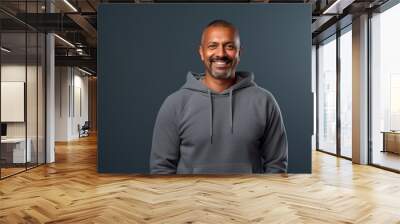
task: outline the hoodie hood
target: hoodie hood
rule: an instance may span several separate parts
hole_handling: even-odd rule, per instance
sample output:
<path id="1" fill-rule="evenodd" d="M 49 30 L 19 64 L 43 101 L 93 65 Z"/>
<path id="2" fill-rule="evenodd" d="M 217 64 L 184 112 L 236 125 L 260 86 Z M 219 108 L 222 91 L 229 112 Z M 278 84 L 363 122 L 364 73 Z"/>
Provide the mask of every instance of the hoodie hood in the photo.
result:
<path id="1" fill-rule="evenodd" d="M 245 72 L 239 71 L 235 73 L 237 80 L 237 81 L 234 85 L 220 93 L 217 93 L 209 89 L 203 84 L 201 80 L 205 77 L 205 73 L 196 73 L 189 71 L 187 75 L 186 83 L 182 86 L 182 89 L 186 89 L 205 93 L 212 92 L 213 94 L 220 95 L 228 94 L 231 91 L 235 92 L 234 91 L 251 86 L 256 86 L 256 83 L 254 81 L 254 74 L 249 72 Z"/>
<path id="2" fill-rule="evenodd" d="M 249 72 L 241 72 L 239 71 L 235 73 L 236 77 L 236 83 L 229 88 L 220 93 L 215 92 L 202 83 L 202 79 L 205 77 L 205 73 L 195 73 L 188 71 L 186 83 L 182 87 L 182 89 L 185 89 L 200 93 L 207 94 L 209 99 L 209 109 L 210 107 L 209 114 L 209 122 L 210 142 L 212 145 L 213 137 L 213 124 L 214 120 L 213 115 L 214 114 L 213 109 L 213 95 L 224 95 L 229 96 L 229 106 L 227 109 L 230 116 L 230 124 L 231 134 L 234 130 L 233 117 L 234 113 L 233 110 L 234 98 L 233 93 L 238 90 L 257 85 L 254 81 L 254 74 Z"/>

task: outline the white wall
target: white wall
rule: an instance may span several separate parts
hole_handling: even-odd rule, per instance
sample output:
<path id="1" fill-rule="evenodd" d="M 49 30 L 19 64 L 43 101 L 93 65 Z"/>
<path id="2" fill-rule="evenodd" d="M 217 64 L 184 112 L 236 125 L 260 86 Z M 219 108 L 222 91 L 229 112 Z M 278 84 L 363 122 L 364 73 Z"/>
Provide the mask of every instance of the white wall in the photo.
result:
<path id="1" fill-rule="evenodd" d="M 25 69 L 25 64 L 21 65 L 17 64 L 9 64 L 7 65 L 2 65 L 1 68 L 1 80 L 4 81 L 20 81 L 25 82 L 25 76 L 26 74 Z M 25 122 L 9 122 L 11 123 L 7 123 L 7 137 L 25 137 L 25 126 L 26 126 Z M 5 110 L 7 108 L 1 108 L 1 110 Z M 28 66 L 28 70 L 32 69 Z M 30 72 L 27 73 L 30 74 Z"/>
<path id="2" fill-rule="evenodd" d="M 69 128 L 67 120 L 69 116 L 69 112 L 68 110 L 69 106 L 68 99 L 69 101 L 68 91 L 69 93 L 68 87 L 69 89 L 70 80 L 69 69 L 66 67 L 56 67 L 55 70 L 55 141 L 68 141 L 68 130 Z"/>
<path id="3" fill-rule="evenodd" d="M 79 135 L 77 126 L 79 125 L 77 124 L 83 125 L 85 121 L 88 121 L 88 77 L 86 76 L 81 76 L 84 74 L 80 72 L 81 71 L 75 70 L 74 81 L 73 85 L 74 87 L 73 97 L 74 101 L 74 106 L 72 116 L 73 114 L 72 125 L 72 130 L 71 134 L 76 138 Z M 76 72 L 78 71 L 78 75 Z"/>
<path id="4" fill-rule="evenodd" d="M 78 128 L 78 124 L 83 125 L 88 119 L 88 77 L 86 76 L 76 68 L 68 67 L 56 67 L 55 100 L 55 121 L 56 125 L 55 138 L 56 141 L 67 141 L 79 138 Z"/>
<path id="5" fill-rule="evenodd" d="M 22 122 L 7 122 L 7 138 L 24 138 L 26 136 L 30 139 L 32 155 L 32 161 L 36 162 L 36 157 L 39 158 L 39 163 L 44 163 L 44 144 L 45 146 L 44 137 L 45 132 L 44 129 L 45 122 L 44 117 L 44 91 L 45 93 L 44 84 L 44 76 L 41 66 L 36 67 L 36 66 L 21 64 L 14 63 L 12 64 L 3 64 L 1 67 L 1 82 L 24 82 L 26 85 L 26 105 L 22 109 L 25 114 L 26 111 L 27 120 Z M 2 112 L 3 111 L 11 108 L 1 108 Z M 37 157 L 37 152 L 40 155 Z M 6 95 L 1 97 L 7 97 Z"/>
<path id="6" fill-rule="evenodd" d="M 29 66 L 25 67 L 25 64 L 6 64 L 1 66 L 1 81 L 6 82 L 12 81 L 25 82 L 26 84 L 25 76 L 28 75 L 29 86 L 36 86 L 36 79 L 35 81 L 36 73 L 36 66 Z M 30 137 L 29 134 L 34 132 L 36 137 L 36 120 L 37 118 L 36 113 L 31 112 L 36 110 L 37 103 L 36 100 L 36 87 L 34 88 L 27 88 L 27 108 L 28 130 L 28 137 Z M 7 137 L 25 137 L 25 130 L 26 122 L 7 122 Z M 8 108 L 1 108 L 2 110 L 6 110 Z"/>

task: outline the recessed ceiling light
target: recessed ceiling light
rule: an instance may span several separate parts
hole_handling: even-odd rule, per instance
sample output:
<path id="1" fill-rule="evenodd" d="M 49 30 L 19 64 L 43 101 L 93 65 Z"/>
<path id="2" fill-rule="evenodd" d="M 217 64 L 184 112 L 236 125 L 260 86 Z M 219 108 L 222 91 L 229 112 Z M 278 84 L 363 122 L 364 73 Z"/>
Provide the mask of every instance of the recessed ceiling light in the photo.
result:
<path id="1" fill-rule="evenodd" d="M 63 0 L 65 4 L 67 4 L 74 12 L 78 12 L 78 10 L 67 0 Z"/>
<path id="2" fill-rule="evenodd" d="M 92 74 L 87 71 L 82 69 L 78 67 L 78 71 L 79 70 L 84 73 L 90 76 L 92 76 Z"/>
<path id="3" fill-rule="evenodd" d="M 336 0 L 325 10 L 324 11 L 322 14 L 339 14 L 343 13 L 343 9 L 345 8 L 354 2 L 356 0 Z"/>
<path id="4" fill-rule="evenodd" d="M 10 53 L 12 51 L 4 47 L 1 47 L 1 51 L 3 51 L 7 53 Z"/>
<path id="5" fill-rule="evenodd" d="M 75 45 L 74 45 L 70 42 L 60 36 L 56 34 L 53 35 L 65 43 L 73 48 L 75 48 Z"/>

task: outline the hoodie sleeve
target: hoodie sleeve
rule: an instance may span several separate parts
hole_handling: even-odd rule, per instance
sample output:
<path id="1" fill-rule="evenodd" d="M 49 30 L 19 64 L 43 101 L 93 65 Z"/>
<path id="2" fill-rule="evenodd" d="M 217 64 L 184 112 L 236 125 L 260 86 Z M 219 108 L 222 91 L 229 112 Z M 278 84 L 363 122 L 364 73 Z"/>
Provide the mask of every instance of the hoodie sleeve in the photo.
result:
<path id="1" fill-rule="evenodd" d="M 268 97 L 267 108 L 267 118 L 264 133 L 261 144 L 261 150 L 263 161 L 263 167 L 265 173 L 287 173 L 288 148 L 287 137 L 280 109 L 274 97 L 270 95 L 272 97 Z"/>
<path id="2" fill-rule="evenodd" d="M 176 116 L 176 109 L 173 105 L 173 103 L 170 96 L 164 102 L 161 107 L 158 113 L 155 124 L 153 132 L 152 146 L 151 150 L 150 161 L 150 174 L 175 174 L 177 170 L 177 166 L 180 155 L 179 151 L 179 147 L 180 141 Z"/>

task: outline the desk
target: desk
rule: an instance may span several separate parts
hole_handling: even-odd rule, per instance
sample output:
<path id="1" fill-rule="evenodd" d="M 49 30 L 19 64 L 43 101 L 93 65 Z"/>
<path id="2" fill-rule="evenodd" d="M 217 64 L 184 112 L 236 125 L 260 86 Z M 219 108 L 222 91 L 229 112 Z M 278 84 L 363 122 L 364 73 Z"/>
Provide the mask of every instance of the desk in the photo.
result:
<path id="1" fill-rule="evenodd" d="M 390 152 L 398 154 L 400 154 L 400 131 L 388 131 L 384 132 L 380 132 L 383 133 L 383 152 Z"/>
<path id="2" fill-rule="evenodd" d="M 30 138 L 27 139 L 27 150 L 25 150 L 25 138 L 7 138 L 5 139 L 1 139 L 2 150 L 1 154 L 4 160 L 5 158 L 7 164 L 8 163 L 20 163 L 31 162 L 31 146 L 32 142 Z"/>

